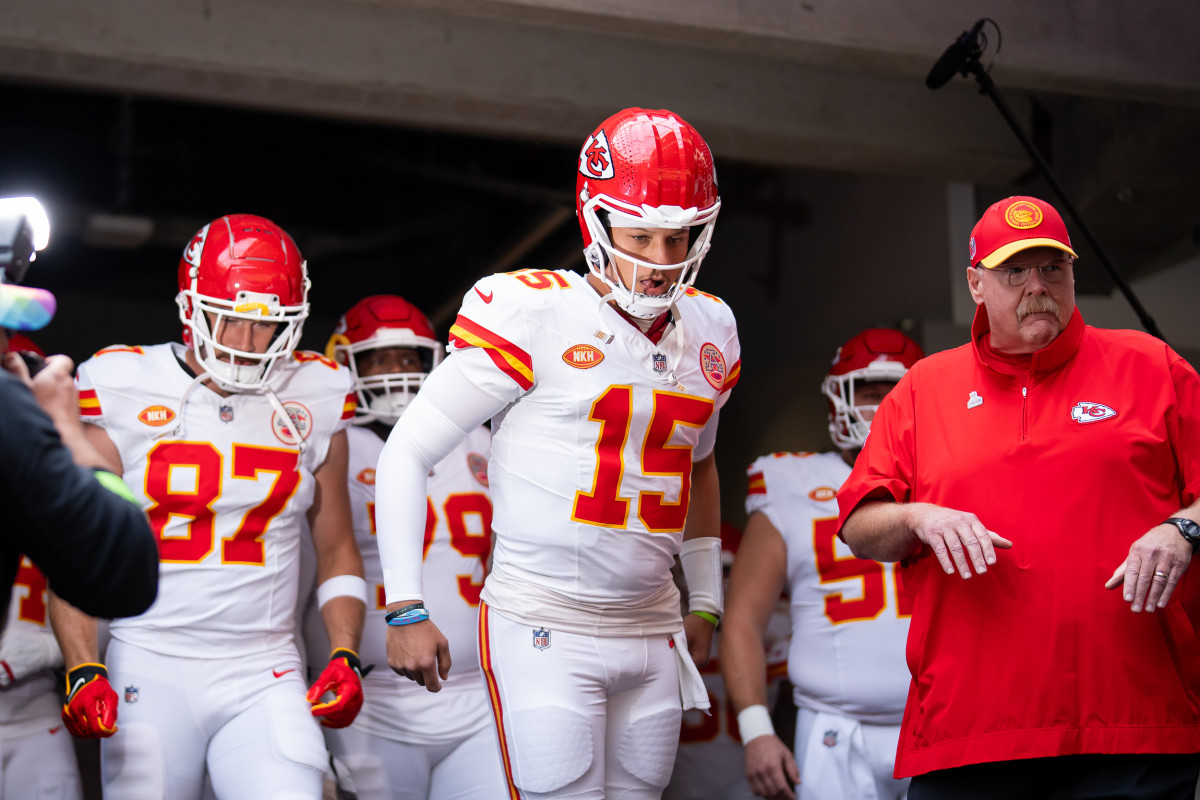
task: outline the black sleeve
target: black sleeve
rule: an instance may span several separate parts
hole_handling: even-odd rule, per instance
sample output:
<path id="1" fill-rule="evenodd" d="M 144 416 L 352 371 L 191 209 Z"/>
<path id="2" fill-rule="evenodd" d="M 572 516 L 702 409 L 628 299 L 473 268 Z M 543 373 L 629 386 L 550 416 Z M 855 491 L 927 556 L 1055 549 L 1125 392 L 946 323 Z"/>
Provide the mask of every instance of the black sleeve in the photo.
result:
<path id="1" fill-rule="evenodd" d="M 148 609 L 157 594 L 158 548 L 143 510 L 102 486 L 91 469 L 76 466 L 48 416 L 38 407 L 32 393 L 19 380 L 0 369 L 0 500 L 4 513 L 2 544 L 8 554 L 24 553 L 43 571 L 56 594 L 89 615 L 107 618 L 136 615 Z M 7 599 L 9 586 L 1 587 Z"/>

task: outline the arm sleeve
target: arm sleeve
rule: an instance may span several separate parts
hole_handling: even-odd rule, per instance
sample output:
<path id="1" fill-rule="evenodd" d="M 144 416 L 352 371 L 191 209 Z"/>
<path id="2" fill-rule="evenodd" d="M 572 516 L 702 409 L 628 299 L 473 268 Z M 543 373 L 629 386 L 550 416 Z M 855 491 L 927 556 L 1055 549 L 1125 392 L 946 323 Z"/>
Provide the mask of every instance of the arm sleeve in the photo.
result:
<path id="1" fill-rule="evenodd" d="M 158 560 L 157 545 L 145 515 L 139 507 L 106 488 L 91 470 L 75 465 L 48 417 L 40 410 L 28 389 L 5 372 L 0 382 L 0 448 L 0 486 L 5 508 L 14 510 L 6 523 L 3 543 L 6 550 L 25 553 L 42 570 L 58 595 L 89 615 L 106 618 L 137 615 L 148 608 L 157 594 Z"/>
<path id="2" fill-rule="evenodd" d="M 465 354 L 455 352 L 434 370 L 390 434 L 377 464 L 376 529 L 387 602 L 423 598 L 422 575 L 422 550 L 426 517 L 427 478 L 430 470 L 473 430 L 507 406 L 507 402 L 494 397 L 473 384 L 459 367 L 458 360 Z"/>

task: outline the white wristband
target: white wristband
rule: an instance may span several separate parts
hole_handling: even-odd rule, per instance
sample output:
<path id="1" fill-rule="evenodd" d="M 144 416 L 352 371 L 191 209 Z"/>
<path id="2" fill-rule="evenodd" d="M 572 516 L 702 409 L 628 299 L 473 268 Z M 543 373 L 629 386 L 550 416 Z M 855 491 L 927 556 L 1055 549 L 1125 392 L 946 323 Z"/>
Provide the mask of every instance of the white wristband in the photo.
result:
<path id="1" fill-rule="evenodd" d="M 680 552 L 680 560 L 688 590 L 688 612 L 699 611 L 721 616 L 723 612 L 723 572 L 721 558 L 721 543 L 718 537 L 702 537 L 683 541 Z"/>
<path id="2" fill-rule="evenodd" d="M 365 604 L 367 603 L 367 585 L 364 579 L 358 576 L 348 574 L 344 574 L 329 578 L 317 587 L 317 600 L 319 609 L 323 608 L 325 604 L 335 597 L 346 596 L 358 599 Z"/>
<path id="3" fill-rule="evenodd" d="M 775 733 L 768 709 L 763 705 L 759 704 L 747 707 L 737 714 L 738 730 L 744 746 L 753 739 L 768 735 L 775 735 Z"/>

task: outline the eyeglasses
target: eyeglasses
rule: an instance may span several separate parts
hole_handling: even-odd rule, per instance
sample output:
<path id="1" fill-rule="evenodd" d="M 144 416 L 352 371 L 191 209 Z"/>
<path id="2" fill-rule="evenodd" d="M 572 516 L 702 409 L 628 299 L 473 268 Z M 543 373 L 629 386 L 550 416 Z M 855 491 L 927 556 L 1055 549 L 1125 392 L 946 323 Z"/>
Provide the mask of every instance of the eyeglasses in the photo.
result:
<path id="1" fill-rule="evenodd" d="M 1034 269 L 1038 270 L 1043 282 L 1049 284 L 1056 284 L 1062 282 L 1069 273 L 1073 262 L 1069 259 L 1064 262 L 1054 262 L 1037 266 L 1024 267 L 1003 265 L 990 269 L 981 266 L 976 267 L 984 271 L 993 273 L 1003 282 L 1010 286 L 1021 286 L 1027 282 L 1030 274 Z"/>

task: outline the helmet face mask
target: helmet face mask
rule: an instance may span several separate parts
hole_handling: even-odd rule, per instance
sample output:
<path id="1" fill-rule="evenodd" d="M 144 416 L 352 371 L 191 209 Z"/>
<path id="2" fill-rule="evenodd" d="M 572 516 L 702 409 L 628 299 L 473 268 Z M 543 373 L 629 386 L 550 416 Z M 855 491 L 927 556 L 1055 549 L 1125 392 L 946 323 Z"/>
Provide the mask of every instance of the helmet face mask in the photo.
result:
<path id="1" fill-rule="evenodd" d="M 326 347 L 326 355 L 351 370 L 357 402 L 355 424 L 361 425 L 373 422 L 394 425 L 420 388 L 428 375 L 441 361 L 443 349 L 427 319 L 421 311 L 402 298 L 394 295 L 376 295 L 361 300 L 340 319 Z M 421 359 L 422 371 L 406 372 L 396 371 L 367 376 L 362 375 L 359 366 L 363 356 L 375 351 L 390 348 L 415 350 Z"/>
<path id="2" fill-rule="evenodd" d="M 279 363 L 291 360 L 308 314 L 307 292 L 310 285 L 306 265 L 290 236 L 270 220 L 252 215 L 228 215 L 205 226 L 192 238 L 181 259 L 179 273 L 180 290 L 176 299 L 184 326 L 183 339 L 216 384 L 227 391 L 258 391 L 267 387 Z M 251 325 L 265 323 L 276 325 L 264 352 L 243 351 L 222 343 L 231 324 Z"/>
<path id="3" fill-rule="evenodd" d="M 852 338 L 839 348 L 830 372 L 823 381 L 822 390 L 830 404 L 829 429 L 831 438 L 836 446 L 844 450 L 855 450 L 863 447 L 878 404 L 855 404 L 855 391 L 865 383 L 882 382 L 897 383 L 924 353 L 918 345 L 901 332 L 889 329 L 875 328 L 866 330 Z"/>
<path id="4" fill-rule="evenodd" d="M 587 138 L 581 151 L 577 179 L 577 210 L 589 272 L 610 288 L 613 301 L 631 317 L 652 320 L 666 311 L 694 283 L 700 264 L 710 248 L 713 229 L 720 206 L 714 165 L 707 145 L 693 127 L 669 111 L 630 108 L 609 118 Z M 685 260 L 674 264 L 652 264 L 616 250 L 610 238 L 611 227 L 688 229 L 690 245 Z M 642 272 L 682 270 L 668 291 L 661 296 L 647 296 L 624 285 L 615 269 L 608 269 L 616 256 L 634 265 L 633 286 L 637 285 Z"/>

